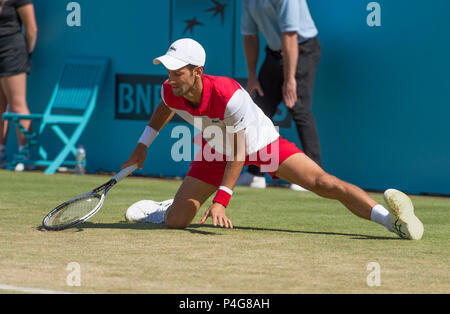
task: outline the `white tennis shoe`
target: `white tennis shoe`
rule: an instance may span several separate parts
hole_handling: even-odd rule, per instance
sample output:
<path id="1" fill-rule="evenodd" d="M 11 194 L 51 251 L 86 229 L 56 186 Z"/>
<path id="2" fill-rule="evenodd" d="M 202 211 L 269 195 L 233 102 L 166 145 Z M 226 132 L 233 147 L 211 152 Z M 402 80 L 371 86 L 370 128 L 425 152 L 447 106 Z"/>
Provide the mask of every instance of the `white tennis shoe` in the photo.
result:
<path id="1" fill-rule="evenodd" d="M 416 240 L 421 240 L 424 230 L 423 223 L 414 215 L 414 208 L 410 198 L 406 194 L 394 189 L 389 189 L 384 192 L 384 198 L 388 206 L 388 211 L 390 212 L 389 221 L 389 225 L 393 232 L 397 234 L 402 238 Z"/>
<path id="2" fill-rule="evenodd" d="M 266 180 L 264 176 L 256 176 L 248 172 L 244 172 L 246 173 L 241 174 L 236 183 L 236 186 L 249 186 L 253 188 L 266 188 Z"/>
<path id="3" fill-rule="evenodd" d="M 164 219 L 165 213 L 168 207 L 173 203 L 173 199 L 172 199 L 161 202 L 157 202 L 152 200 L 142 200 L 135 203 L 130 206 L 127 210 L 125 214 L 125 218 L 131 222 L 156 223 L 164 223 Z"/>
<path id="4" fill-rule="evenodd" d="M 299 185 L 295 184 L 290 184 L 290 189 L 294 191 L 310 191 L 306 189 Z"/>

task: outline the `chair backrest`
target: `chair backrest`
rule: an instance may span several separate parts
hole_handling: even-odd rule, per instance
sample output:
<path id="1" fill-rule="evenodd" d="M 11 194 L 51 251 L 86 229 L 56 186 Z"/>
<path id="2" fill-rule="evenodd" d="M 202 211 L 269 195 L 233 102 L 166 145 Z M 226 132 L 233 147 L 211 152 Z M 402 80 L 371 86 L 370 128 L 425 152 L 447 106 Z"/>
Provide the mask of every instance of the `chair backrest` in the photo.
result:
<path id="1" fill-rule="evenodd" d="M 95 105 L 97 95 L 100 84 L 105 74 L 108 63 L 108 58 L 80 58 L 69 58 L 65 63 L 59 79 L 55 87 L 46 111 L 46 115 L 84 115 L 89 113 L 91 107 Z"/>

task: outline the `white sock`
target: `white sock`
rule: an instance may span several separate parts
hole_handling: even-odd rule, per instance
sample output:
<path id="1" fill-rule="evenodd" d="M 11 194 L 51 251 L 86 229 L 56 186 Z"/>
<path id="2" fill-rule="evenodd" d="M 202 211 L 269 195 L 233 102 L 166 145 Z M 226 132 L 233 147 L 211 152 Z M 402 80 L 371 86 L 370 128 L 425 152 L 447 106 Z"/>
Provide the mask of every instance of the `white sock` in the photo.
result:
<path id="1" fill-rule="evenodd" d="M 380 224 L 384 226 L 390 231 L 392 231 L 389 224 L 389 216 L 390 214 L 388 210 L 378 203 L 377 205 L 372 208 L 371 216 L 371 220 Z"/>

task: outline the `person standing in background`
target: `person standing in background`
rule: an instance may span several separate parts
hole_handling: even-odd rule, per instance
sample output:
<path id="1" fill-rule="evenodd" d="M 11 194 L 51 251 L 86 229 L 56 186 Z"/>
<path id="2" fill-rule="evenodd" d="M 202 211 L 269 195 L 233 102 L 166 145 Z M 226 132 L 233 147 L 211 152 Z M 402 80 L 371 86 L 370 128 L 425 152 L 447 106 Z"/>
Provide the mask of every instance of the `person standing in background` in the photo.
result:
<path id="1" fill-rule="evenodd" d="M 296 127 L 303 151 L 308 156 L 320 166 L 322 166 L 318 132 L 311 108 L 314 81 L 321 54 L 321 47 L 317 37 L 318 31 L 310 14 L 306 0 L 242 0 L 241 30 L 247 66 L 248 76 L 247 91 L 253 96 L 256 103 L 271 120 L 276 112 L 279 104 L 283 101 L 290 112 Z M 237 184 L 260 188 L 266 188 L 265 178 L 258 167 L 250 166 L 247 172 L 241 175 Z M 267 41 L 266 56 L 258 76 L 256 75 L 259 53 L 259 31 Z M 291 183 L 291 190 L 304 190 L 303 188 Z"/>
<path id="2" fill-rule="evenodd" d="M 37 38 L 37 29 L 34 6 L 31 0 L 0 0 L 0 168 L 6 167 L 6 143 L 8 132 L 8 125 L 7 121 L 3 121 L 1 117 L 8 109 L 12 112 L 22 114 L 30 114 L 28 107 L 26 97 L 26 83 L 27 75 L 30 71 L 31 65 L 30 57 L 35 47 Z M 24 135 L 17 130 L 17 134 L 20 151 L 26 143 L 26 139 Z M 23 119 L 22 124 L 25 129 L 31 128 L 31 122 Z M 25 32 L 22 32 L 22 25 L 24 26 Z"/>

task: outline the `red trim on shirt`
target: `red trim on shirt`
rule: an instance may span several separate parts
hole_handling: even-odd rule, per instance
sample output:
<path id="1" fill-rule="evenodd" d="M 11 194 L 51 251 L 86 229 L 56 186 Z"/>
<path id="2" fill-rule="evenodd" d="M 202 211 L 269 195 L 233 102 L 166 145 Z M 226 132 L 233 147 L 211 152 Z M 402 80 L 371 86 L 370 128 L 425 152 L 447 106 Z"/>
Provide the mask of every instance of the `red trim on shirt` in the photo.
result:
<path id="1" fill-rule="evenodd" d="M 223 121 L 226 107 L 230 99 L 237 90 L 241 88 L 237 82 L 229 78 L 225 77 L 213 76 L 204 74 L 202 78 L 203 89 L 201 102 L 199 106 L 195 107 L 187 100 L 183 97 L 178 97 L 174 95 L 171 87 L 167 81 L 163 84 L 163 95 L 165 103 L 171 108 L 186 111 L 195 116 L 207 116 L 212 119 L 218 118 Z"/>

